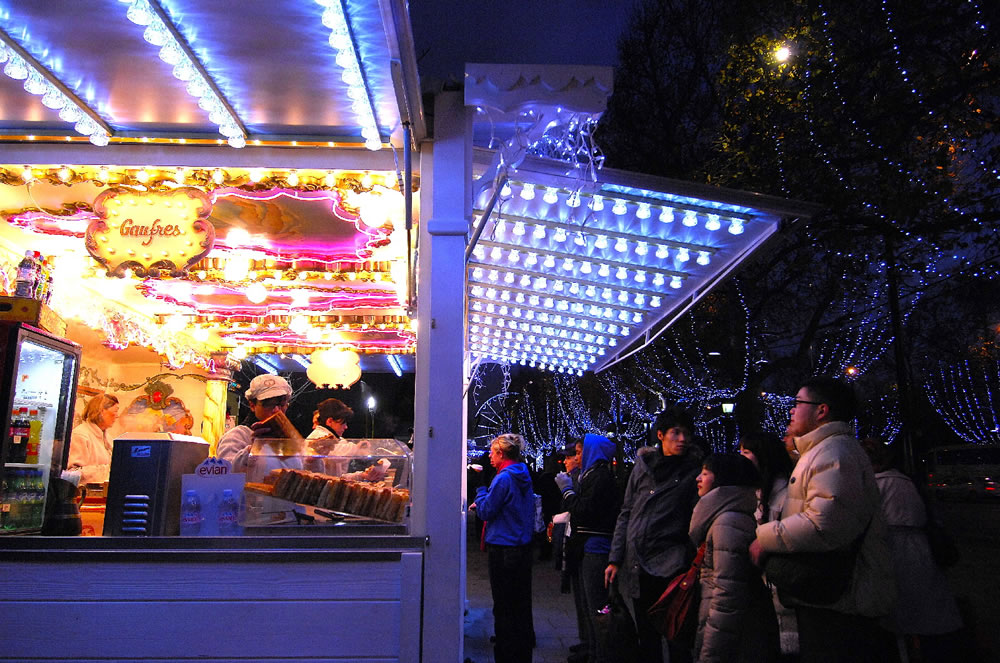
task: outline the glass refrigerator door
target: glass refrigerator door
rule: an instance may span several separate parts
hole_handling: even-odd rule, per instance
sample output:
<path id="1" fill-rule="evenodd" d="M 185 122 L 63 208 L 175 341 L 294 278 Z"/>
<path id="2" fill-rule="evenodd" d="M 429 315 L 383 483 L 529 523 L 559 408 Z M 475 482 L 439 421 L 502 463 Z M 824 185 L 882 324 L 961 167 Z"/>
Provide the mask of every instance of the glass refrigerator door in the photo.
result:
<path id="1" fill-rule="evenodd" d="M 41 529 L 50 468 L 54 463 L 61 468 L 65 422 L 59 420 L 65 417 L 75 384 L 77 359 L 75 355 L 28 336 L 22 336 L 14 378 L 14 391 L 2 480 L 3 495 L 0 499 L 0 527 L 6 533 Z"/>

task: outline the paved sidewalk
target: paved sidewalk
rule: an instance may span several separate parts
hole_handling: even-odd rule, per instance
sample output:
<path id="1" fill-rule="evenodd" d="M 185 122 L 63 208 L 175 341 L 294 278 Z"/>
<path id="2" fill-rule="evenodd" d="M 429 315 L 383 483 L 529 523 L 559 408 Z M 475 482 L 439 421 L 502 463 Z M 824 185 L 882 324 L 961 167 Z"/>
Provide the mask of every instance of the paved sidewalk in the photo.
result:
<path id="1" fill-rule="evenodd" d="M 553 560 L 538 560 L 536 550 L 532 581 L 533 595 L 533 614 L 537 645 L 533 652 L 533 663 L 565 663 L 569 654 L 569 646 L 578 642 L 576 618 L 572 595 L 560 593 L 560 572 L 555 569 Z M 478 545 L 471 540 L 468 545 L 467 558 L 466 584 L 468 611 L 465 621 L 464 656 L 476 663 L 494 663 L 493 647 L 489 639 L 493 632 L 492 602 L 487 571 L 486 553 L 479 550 Z"/>

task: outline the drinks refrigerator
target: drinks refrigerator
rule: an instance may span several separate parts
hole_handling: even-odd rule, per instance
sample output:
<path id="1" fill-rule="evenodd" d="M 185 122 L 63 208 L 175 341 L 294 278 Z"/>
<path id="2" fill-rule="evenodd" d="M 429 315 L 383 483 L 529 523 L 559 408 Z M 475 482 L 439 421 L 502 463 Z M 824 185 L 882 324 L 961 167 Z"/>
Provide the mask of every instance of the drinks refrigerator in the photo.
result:
<path id="1" fill-rule="evenodd" d="M 50 472 L 57 476 L 65 466 L 71 433 L 80 360 L 80 346 L 24 323 L 0 321 L 0 404 L 6 414 L 5 425 L 0 426 L 3 435 L 0 447 L 0 534 L 26 534 L 40 531 L 44 517 Z"/>

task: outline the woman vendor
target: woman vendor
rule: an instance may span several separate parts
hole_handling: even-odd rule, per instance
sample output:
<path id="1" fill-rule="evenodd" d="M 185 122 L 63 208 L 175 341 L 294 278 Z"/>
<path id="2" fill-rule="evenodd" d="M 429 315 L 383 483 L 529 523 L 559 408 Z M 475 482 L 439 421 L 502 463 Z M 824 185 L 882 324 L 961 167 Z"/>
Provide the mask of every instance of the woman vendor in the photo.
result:
<path id="1" fill-rule="evenodd" d="M 96 394 L 86 405 L 83 414 L 83 421 L 72 431 L 67 469 L 80 471 L 82 484 L 91 483 L 103 483 L 109 479 L 113 440 L 108 439 L 107 432 L 118 418 L 119 402 L 116 396 L 108 394 Z"/>

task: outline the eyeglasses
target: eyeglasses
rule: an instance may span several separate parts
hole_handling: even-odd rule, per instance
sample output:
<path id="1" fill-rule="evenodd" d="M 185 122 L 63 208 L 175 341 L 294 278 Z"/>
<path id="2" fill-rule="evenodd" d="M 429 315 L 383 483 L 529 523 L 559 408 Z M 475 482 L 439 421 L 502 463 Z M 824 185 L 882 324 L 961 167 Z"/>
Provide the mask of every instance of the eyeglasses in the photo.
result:
<path id="1" fill-rule="evenodd" d="M 813 405 L 817 405 L 824 404 L 824 402 L 795 399 L 793 402 L 793 407 L 802 404 Z"/>

